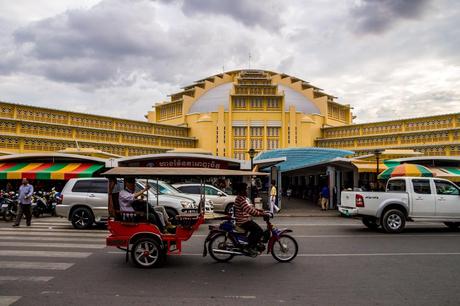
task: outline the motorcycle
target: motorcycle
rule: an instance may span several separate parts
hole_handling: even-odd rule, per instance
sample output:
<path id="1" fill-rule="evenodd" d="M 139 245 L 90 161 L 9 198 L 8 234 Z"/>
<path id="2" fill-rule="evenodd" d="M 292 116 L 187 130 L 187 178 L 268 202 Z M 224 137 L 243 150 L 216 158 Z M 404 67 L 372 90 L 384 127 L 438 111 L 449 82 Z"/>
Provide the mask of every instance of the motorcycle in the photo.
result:
<path id="1" fill-rule="evenodd" d="M 289 262 L 297 256 L 298 250 L 298 245 L 295 239 L 289 233 L 293 231 L 289 229 L 278 229 L 271 224 L 270 219 L 274 216 L 271 214 L 264 217 L 267 227 L 262 236 L 261 240 L 257 246 L 257 253 L 248 250 L 248 237 L 246 232 L 234 225 L 231 218 L 217 226 L 213 225 L 209 226 L 210 231 L 204 243 L 203 258 L 208 254 L 215 260 L 219 262 L 227 262 L 236 256 L 241 256 L 256 257 L 261 254 L 266 250 L 267 254 L 270 252 L 273 258 L 280 262 Z"/>
<path id="2" fill-rule="evenodd" d="M 55 216 L 56 214 L 55 209 L 57 201 L 56 194 L 57 194 L 54 189 L 54 187 L 52 191 L 48 193 L 40 191 L 34 194 L 32 206 L 32 212 L 33 216 L 37 218 L 39 217 L 43 214 L 50 214 L 51 216 Z"/>
<path id="3" fill-rule="evenodd" d="M 17 194 L 13 192 L 5 193 L 2 192 L 0 198 L 0 214 L 3 218 L 3 220 L 8 222 L 13 220 L 16 217 L 17 213 Z"/>

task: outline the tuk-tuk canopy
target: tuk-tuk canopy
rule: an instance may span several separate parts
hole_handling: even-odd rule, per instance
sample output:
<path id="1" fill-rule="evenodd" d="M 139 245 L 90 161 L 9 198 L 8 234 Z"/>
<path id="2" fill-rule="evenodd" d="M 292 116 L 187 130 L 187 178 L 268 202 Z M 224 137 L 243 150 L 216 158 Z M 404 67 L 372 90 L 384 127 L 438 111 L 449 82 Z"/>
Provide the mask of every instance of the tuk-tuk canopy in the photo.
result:
<path id="1" fill-rule="evenodd" d="M 125 177 L 148 178 L 160 176 L 233 176 L 268 176 L 269 173 L 237 170 L 202 168 L 179 168 L 157 167 L 115 167 L 101 174 L 102 176 L 109 177 Z"/>

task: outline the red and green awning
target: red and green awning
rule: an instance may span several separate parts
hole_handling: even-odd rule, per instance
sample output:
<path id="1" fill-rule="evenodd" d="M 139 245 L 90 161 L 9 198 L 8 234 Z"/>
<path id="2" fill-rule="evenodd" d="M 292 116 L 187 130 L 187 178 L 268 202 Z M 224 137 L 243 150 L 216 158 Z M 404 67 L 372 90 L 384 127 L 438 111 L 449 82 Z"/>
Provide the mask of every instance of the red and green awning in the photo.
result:
<path id="1" fill-rule="evenodd" d="M 105 165 L 90 163 L 0 163 L 0 179 L 23 179 L 21 178 L 44 180 L 66 180 L 73 178 L 91 177 L 97 170 L 101 169 Z"/>

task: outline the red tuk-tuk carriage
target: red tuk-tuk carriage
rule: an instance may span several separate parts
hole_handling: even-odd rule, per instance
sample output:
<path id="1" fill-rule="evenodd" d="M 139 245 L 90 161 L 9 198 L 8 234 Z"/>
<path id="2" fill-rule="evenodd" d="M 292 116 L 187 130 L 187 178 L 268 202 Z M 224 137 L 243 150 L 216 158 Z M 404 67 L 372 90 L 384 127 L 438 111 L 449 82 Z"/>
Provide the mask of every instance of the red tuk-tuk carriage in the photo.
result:
<path id="1" fill-rule="evenodd" d="M 109 214 L 108 227 L 110 234 L 106 240 L 107 246 L 114 246 L 126 252 L 126 261 L 128 261 L 130 253 L 132 261 L 139 267 L 148 268 L 161 265 L 168 254 L 181 254 L 183 241 L 187 241 L 205 220 L 205 214 L 204 210 L 205 196 L 204 192 L 201 193 L 201 199 L 197 209 L 188 209 L 175 217 L 176 229 L 174 234 L 161 232 L 158 226 L 148 221 L 149 205 L 145 205 L 147 212 L 124 213 L 120 211 L 119 200 L 119 194 L 116 188 L 118 178 L 155 179 L 162 177 L 200 178 L 204 188 L 203 177 L 224 177 L 268 175 L 265 173 L 235 170 L 190 168 L 165 168 L 143 167 L 118 167 L 101 174 L 109 179 Z"/>

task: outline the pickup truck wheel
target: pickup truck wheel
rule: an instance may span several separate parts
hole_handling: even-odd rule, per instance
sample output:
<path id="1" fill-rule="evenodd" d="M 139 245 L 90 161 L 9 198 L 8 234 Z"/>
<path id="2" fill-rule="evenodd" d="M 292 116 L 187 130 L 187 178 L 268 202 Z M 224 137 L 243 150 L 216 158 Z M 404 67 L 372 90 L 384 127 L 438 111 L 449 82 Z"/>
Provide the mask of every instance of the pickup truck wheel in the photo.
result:
<path id="1" fill-rule="evenodd" d="M 367 228 L 375 230 L 376 229 L 380 226 L 377 222 L 377 220 L 376 218 L 368 217 L 363 217 L 362 222 Z"/>
<path id="2" fill-rule="evenodd" d="M 382 224 L 382 225 L 384 229 L 387 233 L 399 233 L 404 229 L 405 225 L 405 216 L 403 212 L 397 209 L 391 209 L 384 213 Z"/>
<path id="3" fill-rule="evenodd" d="M 444 222 L 444 223 L 449 229 L 454 230 L 458 230 L 458 229 L 460 226 L 460 222 Z"/>

